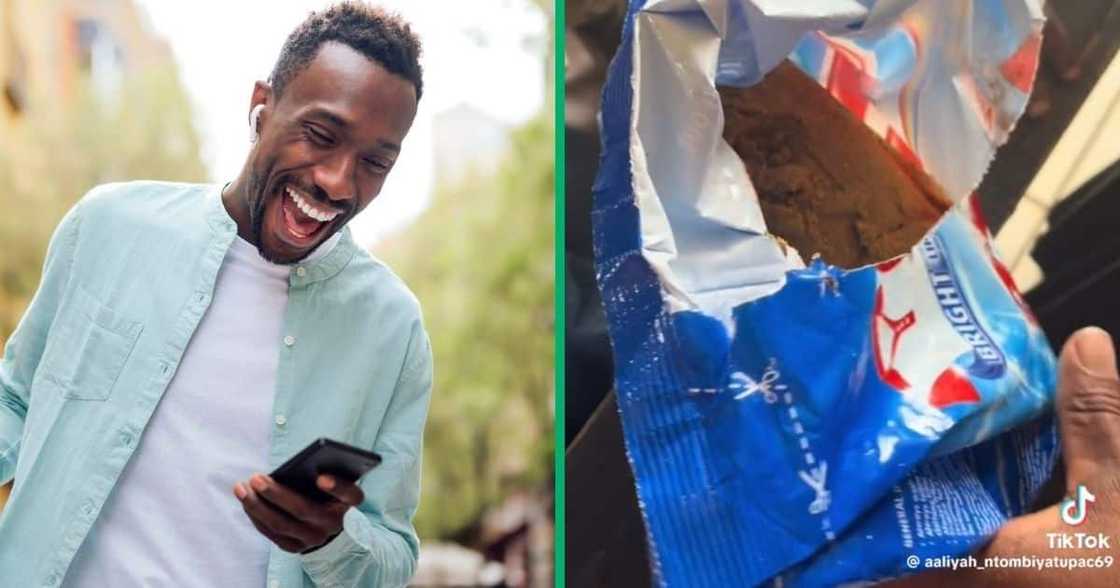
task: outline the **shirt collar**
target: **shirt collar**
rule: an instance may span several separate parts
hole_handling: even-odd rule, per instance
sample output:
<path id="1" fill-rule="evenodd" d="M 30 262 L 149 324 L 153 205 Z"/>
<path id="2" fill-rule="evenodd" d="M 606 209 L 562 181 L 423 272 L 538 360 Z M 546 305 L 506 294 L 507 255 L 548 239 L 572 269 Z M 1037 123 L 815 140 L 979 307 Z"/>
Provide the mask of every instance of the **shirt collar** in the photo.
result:
<path id="1" fill-rule="evenodd" d="M 291 287 L 300 287 L 332 277 L 343 269 L 352 259 L 359 249 L 354 242 L 348 226 L 344 226 L 337 234 L 338 242 L 324 255 L 313 255 L 301 262 L 291 265 L 290 282 Z M 227 250 L 236 235 L 236 223 L 230 216 L 221 199 L 222 184 L 213 184 L 207 192 L 207 220 L 215 235 L 223 239 Z"/>

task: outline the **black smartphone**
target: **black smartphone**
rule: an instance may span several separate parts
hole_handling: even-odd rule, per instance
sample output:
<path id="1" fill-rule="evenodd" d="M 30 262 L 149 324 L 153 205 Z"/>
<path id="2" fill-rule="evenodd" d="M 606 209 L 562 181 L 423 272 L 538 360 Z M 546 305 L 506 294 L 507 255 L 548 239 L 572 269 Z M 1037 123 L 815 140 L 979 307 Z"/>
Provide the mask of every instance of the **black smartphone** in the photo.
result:
<path id="1" fill-rule="evenodd" d="M 270 474 L 275 481 L 296 491 L 306 497 L 317 502 L 326 502 L 333 499 L 330 495 L 317 488 L 316 480 L 319 475 L 327 474 L 348 482 L 354 482 L 382 462 L 381 455 L 351 445 L 325 438 L 319 438 L 281 465 Z"/>

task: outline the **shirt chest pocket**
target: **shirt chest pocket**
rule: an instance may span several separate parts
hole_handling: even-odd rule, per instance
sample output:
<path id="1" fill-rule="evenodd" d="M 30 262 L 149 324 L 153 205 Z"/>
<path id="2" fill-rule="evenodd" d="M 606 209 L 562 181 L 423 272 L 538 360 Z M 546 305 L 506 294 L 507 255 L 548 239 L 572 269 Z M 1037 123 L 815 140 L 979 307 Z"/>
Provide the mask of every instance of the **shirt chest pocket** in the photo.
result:
<path id="1" fill-rule="evenodd" d="M 62 307 L 51 329 L 43 360 L 40 366 L 43 379 L 58 388 L 66 398 L 85 400 L 105 400 L 109 397 L 142 330 L 142 324 L 126 318 L 104 305 L 79 285 L 71 294 L 69 301 Z"/>

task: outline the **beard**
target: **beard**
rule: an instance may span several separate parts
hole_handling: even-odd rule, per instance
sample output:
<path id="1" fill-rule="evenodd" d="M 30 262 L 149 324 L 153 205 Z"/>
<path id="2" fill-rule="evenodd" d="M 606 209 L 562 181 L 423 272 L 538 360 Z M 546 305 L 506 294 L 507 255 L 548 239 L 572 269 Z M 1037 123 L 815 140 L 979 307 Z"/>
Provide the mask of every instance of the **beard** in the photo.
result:
<path id="1" fill-rule="evenodd" d="M 250 224 L 250 232 L 253 242 L 262 258 L 271 263 L 280 264 L 288 264 L 297 262 L 300 260 L 282 260 L 272 251 L 264 247 L 263 228 L 266 207 L 270 196 L 267 179 L 275 164 L 275 160 L 271 160 L 254 169 L 250 172 L 246 188 L 246 195 Z"/>
<path id="2" fill-rule="evenodd" d="M 247 187 L 250 230 L 253 241 L 262 257 L 271 262 L 277 263 L 273 256 L 264 248 L 262 236 L 265 208 L 267 204 L 266 183 L 264 174 L 252 172 Z"/>

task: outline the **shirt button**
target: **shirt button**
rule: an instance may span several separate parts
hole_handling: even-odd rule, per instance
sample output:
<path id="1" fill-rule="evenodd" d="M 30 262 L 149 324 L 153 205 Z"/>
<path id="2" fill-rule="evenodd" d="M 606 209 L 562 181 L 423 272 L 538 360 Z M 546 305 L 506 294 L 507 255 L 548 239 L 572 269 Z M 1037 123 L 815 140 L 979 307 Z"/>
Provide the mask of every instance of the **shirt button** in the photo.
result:
<path id="1" fill-rule="evenodd" d="M 88 501 L 82 505 L 81 511 L 84 516 L 88 516 L 92 515 L 93 511 L 94 511 L 95 507 L 92 501 Z"/>
<path id="2" fill-rule="evenodd" d="M 57 572 L 52 572 L 46 580 L 46 586 L 57 586 L 61 579 L 61 575 Z"/>
<path id="3" fill-rule="evenodd" d="M 302 266 L 300 266 L 296 268 L 296 272 L 297 276 L 302 277 L 306 275 L 306 268 Z"/>
<path id="4" fill-rule="evenodd" d="M 268 584 L 269 588 L 279 588 L 280 584 L 279 580 L 275 579 L 271 579 Z"/>
<path id="5" fill-rule="evenodd" d="M 129 432 L 126 431 L 121 433 L 120 437 L 122 444 L 126 447 L 131 447 L 134 440 L 133 435 Z"/>
<path id="6" fill-rule="evenodd" d="M 282 427 L 286 424 L 287 420 L 284 414 L 277 414 L 275 417 L 275 421 L 276 425 Z"/>
<path id="7" fill-rule="evenodd" d="M 295 337 L 291 335 L 289 335 L 284 337 L 283 341 L 285 345 L 290 347 L 294 345 L 295 341 Z"/>

